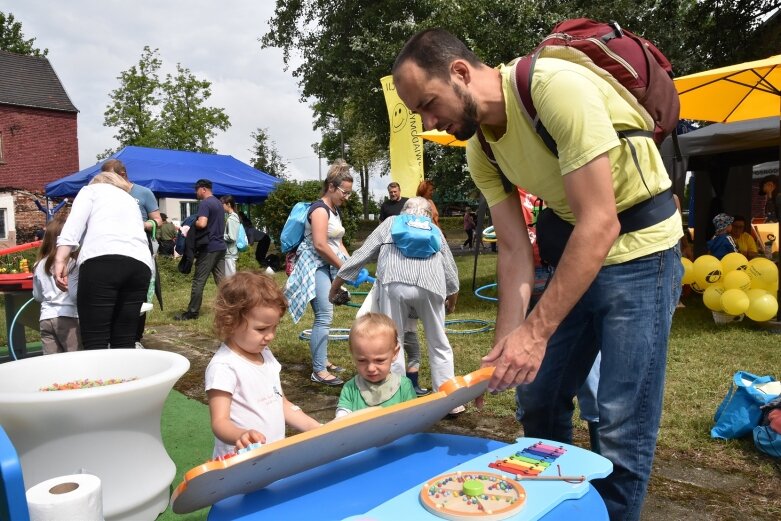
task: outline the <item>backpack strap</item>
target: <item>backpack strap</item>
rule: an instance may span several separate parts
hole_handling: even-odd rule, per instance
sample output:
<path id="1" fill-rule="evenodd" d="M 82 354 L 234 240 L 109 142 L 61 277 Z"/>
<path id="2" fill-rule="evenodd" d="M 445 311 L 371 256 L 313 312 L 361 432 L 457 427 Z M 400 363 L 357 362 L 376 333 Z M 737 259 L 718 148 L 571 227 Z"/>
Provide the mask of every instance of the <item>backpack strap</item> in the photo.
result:
<path id="1" fill-rule="evenodd" d="M 333 210 L 326 204 L 321 200 L 323 199 L 319 199 L 312 203 L 308 209 L 307 214 L 307 219 L 311 224 L 311 215 L 314 210 L 318 208 L 325 208 L 327 212 L 329 220 L 332 212 L 339 217 L 339 214 L 337 210 Z"/>
<path id="2" fill-rule="evenodd" d="M 487 141 L 481 129 L 479 127 L 476 133 L 482 149 L 488 160 L 494 167 L 497 171 L 500 177 L 504 189 L 506 193 L 510 193 L 515 187 L 513 183 L 507 178 L 501 169 L 494 155 L 489 143 Z"/>

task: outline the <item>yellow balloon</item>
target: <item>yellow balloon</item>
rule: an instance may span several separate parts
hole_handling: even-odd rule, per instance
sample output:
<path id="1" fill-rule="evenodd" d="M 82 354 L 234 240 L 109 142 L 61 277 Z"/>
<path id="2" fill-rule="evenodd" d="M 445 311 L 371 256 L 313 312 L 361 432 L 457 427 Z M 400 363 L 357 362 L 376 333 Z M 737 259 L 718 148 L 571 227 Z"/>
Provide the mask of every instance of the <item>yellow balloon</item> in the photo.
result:
<path id="1" fill-rule="evenodd" d="M 690 284 L 691 289 L 695 292 L 701 294 L 704 292 L 704 288 L 700 287 L 696 281 L 695 281 Z"/>
<path id="2" fill-rule="evenodd" d="M 744 291 L 737 289 L 730 289 L 724 291 L 721 298 L 721 302 L 724 312 L 736 316 L 745 313 L 750 304 L 749 298 Z"/>
<path id="3" fill-rule="evenodd" d="M 778 303 L 775 297 L 769 294 L 765 294 L 751 301 L 748 308 L 745 313 L 752 320 L 759 322 L 763 322 L 769 320 L 775 316 L 778 310 Z"/>
<path id="4" fill-rule="evenodd" d="M 733 270 L 723 276 L 722 281 L 725 289 L 740 289 L 745 291 L 751 289 L 751 280 L 749 276 L 745 271 L 739 270 Z"/>
<path id="5" fill-rule="evenodd" d="M 736 252 L 725 255 L 721 260 L 723 271 L 726 274 L 735 270 L 745 270 L 748 264 L 748 260 L 743 254 Z"/>
<path id="6" fill-rule="evenodd" d="M 687 258 L 683 257 L 681 260 L 684 269 L 684 273 L 682 279 L 682 284 L 685 285 L 690 284 L 695 281 L 694 274 L 694 269 L 692 261 Z"/>
<path id="7" fill-rule="evenodd" d="M 768 293 L 766 290 L 758 288 L 753 288 L 746 291 L 746 293 L 749 298 L 750 302 L 752 302 L 757 298 Z"/>
<path id="8" fill-rule="evenodd" d="M 747 272 L 752 280 L 758 280 L 765 289 L 769 288 L 778 281 L 778 269 L 772 261 L 763 257 L 757 257 L 748 262 Z"/>
<path id="9" fill-rule="evenodd" d="M 720 280 L 722 275 L 722 267 L 721 263 L 716 257 L 709 255 L 703 255 L 694 260 L 693 264 L 695 281 L 699 287 L 704 289 L 708 286 Z"/>
<path id="10" fill-rule="evenodd" d="M 713 311 L 723 311 L 723 307 L 721 301 L 722 295 L 726 288 L 720 283 L 715 283 L 706 288 L 703 294 L 703 302 L 707 308 Z"/>

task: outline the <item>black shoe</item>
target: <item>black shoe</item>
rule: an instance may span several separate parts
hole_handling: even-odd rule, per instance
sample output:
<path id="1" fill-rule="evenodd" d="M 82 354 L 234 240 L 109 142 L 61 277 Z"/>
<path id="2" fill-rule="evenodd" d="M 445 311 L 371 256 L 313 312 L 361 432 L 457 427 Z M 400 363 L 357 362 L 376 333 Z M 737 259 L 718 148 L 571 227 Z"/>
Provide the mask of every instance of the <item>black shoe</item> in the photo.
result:
<path id="1" fill-rule="evenodd" d="M 423 388 L 418 386 L 414 386 L 414 388 L 415 392 L 418 397 L 427 395 L 433 392 L 429 389 Z"/>
<path id="2" fill-rule="evenodd" d="M 345 372 L 345 368 L 333 364 L 326 366 L 326 370 L 330 372 L 331 373 L 341 373 Z"/>
<path id="3" fill-rule="evenodd" d="M 187 311 L 180 314 L 174 316 L 174 320 L 180 321 L 193 320 L 198 318 L 198 313 L 195 313 Z"/>
<path id="4" fill-rule="evenodd" d="M 320 377 L 317 373 L 313 372 L 311 375 L 310 379 L 314 382 L 322 384 L 329 386 L 338 386 L 344 384 L 343 380 L 335 376 L 333 378 L 329 379 L 324 378 Z"/>

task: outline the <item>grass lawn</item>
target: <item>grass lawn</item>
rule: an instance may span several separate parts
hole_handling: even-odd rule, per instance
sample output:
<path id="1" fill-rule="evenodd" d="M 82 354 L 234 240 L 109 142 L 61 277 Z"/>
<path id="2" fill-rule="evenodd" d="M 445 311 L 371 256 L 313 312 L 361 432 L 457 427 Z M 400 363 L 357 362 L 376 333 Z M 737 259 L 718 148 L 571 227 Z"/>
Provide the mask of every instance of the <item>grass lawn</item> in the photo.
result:
<path id="1" fill-rule="evenodd" d="M 709 435 L 714 411 L 729 388 L 732 375 L 739 370 L 781 378 L 781 336 L 755 327 L 750 320 L 723 326 L 715 324 L 710 312 L 703 306 L 699 295 L 694 294 L 685 300 L 686 307 L 676 311 L 669 349 L 667 379 L 663 416 L 657 453 L 671 459 L 682 458 L 697 466 L 748 473 L 770 483 L 777 482 L 778 474 L 772 459 L 759 455 L 750 439 L 723 442 L 712 440 Z M 208 410 L 202 405 L 174 392 L 167 403 L 163 425 L 167 448 L 177 462 L 178 473 L 174 486 L 180 482 L 182 473 L 209 458 L 212 442 L 211 433 L 202 429 L 208 425 Z M 185 309 L 189 298 L 191 277 L 179 274 L 172 259 L 159 259 L 165 295 L 165 311 L 153 310 L 147 322 L 147 334 L 153 333 L 156 326 L 174 323 L 173 315 Z M 272 349 L 283 364 L 309 364 L 309 344 L 298 339 L 299 332 L 312 326 L 312 313 L 309 309 L 299 324 L 293 324 L 288 314 L 281 323 Z M 495 319 L 496 304 L 475 298 L 472 292 L 472 256 L 458 256 L 457 260 L 462 288 L 456 311 L 449 319 Z M 481 358 L 491 347 L 492 331 L 468 335 L 450 335 L 455 354 L 456 374 L 464 374 L 479 368 Z M 182 329 L 211 335 L 212 305 L 215 288 L 211 281 L 206 287 L 201 317 L 181 324 Z M 483 416 L 505 417 L 514 415 L 514 393 L 505 393 L 487 397 Z M 477 287 L 494 282 L 496 255 L 487 254 L 480 257 L 477 275 Z M 328 354 L 333 362 L 348 367 L 352 365 L 344 342 L 332 342 Z M 335 309 L 333 327 L 349 328 L 357 309 L 343 306 Z M 257 266 L 250 252 L 240 255 L 239 270 Z M 204 519 L 203 513 L 186 517 L 164 514 L 163 519 Z M 781 518 L 781 510 L 776 504 L 765 511 Z M 281 286 L 285 283 L 286 276 L 281 272 L 273 276 Z M 424 384 L 428 382 L 428 369 L 424 363 L 422 370 Z M 169 422 L 174 416 L 182 419 L 184 427 Z M 322 389 L 326 392 L 338 394 L 338 389 Z"/>

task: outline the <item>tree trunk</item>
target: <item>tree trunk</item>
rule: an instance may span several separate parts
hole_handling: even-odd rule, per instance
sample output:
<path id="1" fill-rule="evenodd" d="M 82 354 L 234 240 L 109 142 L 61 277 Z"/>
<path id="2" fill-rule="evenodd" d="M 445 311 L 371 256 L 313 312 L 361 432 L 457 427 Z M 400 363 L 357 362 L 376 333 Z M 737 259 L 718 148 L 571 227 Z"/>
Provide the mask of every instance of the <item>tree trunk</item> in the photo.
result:
<path id="1" fill-rule="evenodd" d="M 364 220 L 368 220 L 369 186 L 369 170 L 368 165 L 364 165 L 360 168 L 361 182 L 361 191 L 363 207 Z"/>

